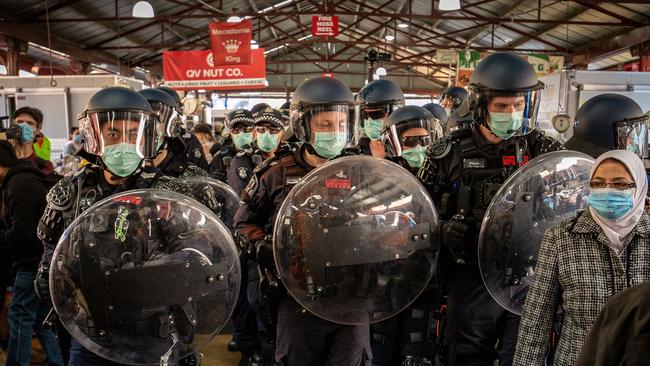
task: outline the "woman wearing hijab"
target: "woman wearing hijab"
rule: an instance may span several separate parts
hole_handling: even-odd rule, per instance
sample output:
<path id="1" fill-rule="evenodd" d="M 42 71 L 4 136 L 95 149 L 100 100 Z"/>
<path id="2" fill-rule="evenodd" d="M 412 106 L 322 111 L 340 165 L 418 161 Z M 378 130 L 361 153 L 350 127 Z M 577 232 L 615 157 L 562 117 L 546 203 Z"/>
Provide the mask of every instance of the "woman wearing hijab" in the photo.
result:
<path id="1" fill-rule="evenodd" d="M 546 231 L 540 248 L 539 257 L 535 270 L 535 278 L 527 297 L 519 329 L 514 365 L 532 366 L 545 365 L 551 332 L 555 316 L 560 309 L 564 312 L 561 334 L 555 350 L 553 364 L 557 366 L 569 366 L 574 364 L 586 339 L 588 332 L 608 298 L 621 291 L 650 279 L 650 216 L 645 212 L 644 207 L 648 184 L 642 161 L 634 153 L 624 150 L 614 150 L 602 154 L 595 162 L 591 172 L 590 183 L 589 209 L 566 221 Z"/>

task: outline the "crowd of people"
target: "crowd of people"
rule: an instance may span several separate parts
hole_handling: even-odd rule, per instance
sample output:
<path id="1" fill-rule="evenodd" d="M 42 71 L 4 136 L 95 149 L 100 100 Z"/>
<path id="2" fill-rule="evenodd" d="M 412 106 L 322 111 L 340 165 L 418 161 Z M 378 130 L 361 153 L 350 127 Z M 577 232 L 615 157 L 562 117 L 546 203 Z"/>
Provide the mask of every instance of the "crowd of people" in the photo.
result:
<path id="1" fill-rule="evenodd" d="M 209 177 L 227 184 L 241 199 L 231 230 L 240 252 L 241 286 L 231 319 L 233 336 L 227 351 L 242 353 L 242 365 L 432 366 L 437 365 L 646 365 L 650 340 L 646 307 L 650 276 L 650 217 L 646 212 L 648 177 L 643 161 L 648 155 L 648 118 L 634 101 L 621 95 L 605 94 L 594 97 L 582 105 L 575 116 L 573 136 L 564 146 L 539 129 L 536 118 L 544 86 L 529 63 L 516 55 L 499 53 L 483 59 L 472 75 L 468 88 L 450 87 L 441 94 L 439 104 L 407 105 L 400 87 L 390 80 L 372 80 L 354 96 L 349 87 L 335 78 L 317 77 L 301 83 L 288 102 L 277 109 L 265 104 L 229 112 L 222 127 L 199 122 L 188 131 L 183 124 L 181 98 L 166 86 L 138 91 L 110 86 L 92 96 L 64 148 L 64 169 L 55 170 L 50 160 L 50 142 L 42 133 L 43 115 L 37 108 L 16 109 L 12 123 L 20 128 L 20 136 L 0 143 L 0 181 L 2 185 L 3 224 L 0 228 L 0 287 L 13 286 L 8 315 L 7 365 L 29 366 L 33 335 L 39 339 L 50 365 L 118 365 L 90 350 L 53 321 L 43 323 L 51 308 L 50 274 L 53 253 L 64 232 L 78 216 L 104 198 L 135 188 L 161 188 L 194 198 L 214 211 L 215 200 L 194 194 L 187 184 L 188 178 Z M 277 268 L 273 245 L 274 223 L 284 199 L 305 175 L 339 157 L 361 155 L 387 159 L 421 182 L 441 218 L 430 248 L 435 254 L 435 274 L 420 296 L 395 317 L 372 324 L 339 324 L 310 313 L 278 282 L 267 276 Z M 578 150 L 595 158 L 589 179 L 589 208 L 545 232 L 521 317 L 501 306 L 485 287 L 478 261 L 479 232 L 492 197 L 511 175 L 535 158 L 562 149 Z M 178 365 L 195 365 L 201 362 L 198 354 L 179 359 Z M 263 356 L 265 342 L 275 349 L 271 360 Z"/>

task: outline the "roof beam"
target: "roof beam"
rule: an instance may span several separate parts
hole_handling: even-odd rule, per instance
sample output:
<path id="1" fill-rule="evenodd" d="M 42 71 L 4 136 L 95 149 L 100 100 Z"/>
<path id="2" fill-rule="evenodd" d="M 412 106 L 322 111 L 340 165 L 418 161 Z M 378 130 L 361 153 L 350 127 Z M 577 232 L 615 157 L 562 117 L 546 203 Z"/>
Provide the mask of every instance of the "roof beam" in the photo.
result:
<path id="1" fill-rule="evenodd" d="M 644 24 L 632 19 L 626 17 L 604 8 L 594 3 L 594 1 L 576 0 L 572 0 L 577 3 L 588 7 L 601 13 L 617 19 L 623 23 L 632 26 L 636 27 L 640 27 L 646 24 Z"/>
<path id="2" fill-rule="evenodd" d="M 57 3 L 49 7 L 48 9 L 44 9 L 26 16 L 22 18 L 25 19 L 31 19 L 38 18 L 52 12 L 57 10 L 68 6 L 81 1 L 82 0 L 65 0 Z"/>
<path id="3" fill-rule="evenodd" d="M 645 26 L 611 37 L 602 39 L 594 42 L 589 45 L 579 48 L 576 50 L 570 60 L 570 65 L 584 65 L 623 51 L 631 48 L 642 43 L 650 41 L 650 26 Z"/>
<path id="4" fill-rule="evenodd" d="M 408 19 L 412 24 L 414 19 L 435 19 L 469 21 L 480 21 L 498 23 L 544 24 L 554 24 L 558 25 L 563 24 L 591 26 L 609 26 L 630 27 L 630 25 L 620 22 L 616 23 L 612 22 L 584 21 L 564 21 L 549 19 L 517 18 L 509 18 L 477 16 L 458 16 L 439 13 L 425 14 L 412 14 L 408 15 L 396 14 L 385 12 L 371 12 L 373 13 L 350 11 L 337 11 L 337 15 L 364 16 L 372 18 Z M 56 18 L 50 19 L 51 23 L 78 22 L 93 22 L 142 21 L 144 18 L 128 17 L 120 17 L 119 20 L 114 17 L 74 17 L 70 18 Z M 241 13 L 238 15 L 254 18 L 262 16 L 284 16 L 299 15 L 295 12 L 279 11 L 270 11 L 262 14 L 252 13 Z M 200 14 L 196 14 L 184 16 L 184 19 L 205 19 L 223 15 L 215 12 L 207 12 Z M 172 20 L 171 16 L 158 16 L 146 19 L 159 21 Z M 21 23 L 41 23 L 46 21 L 43 19 L 27 20 Z M 323 13 L 312 11 L 302 12 L 301 15 L 318 15 Z M 356 0 L 349 0 L 355 3 Z"/>
<path id="5" fill-rule="evenodd" d="M 487 30 L 492 29 L 493 32 L 501 24 L 497 24 L 493 27 L 491 26 L 495 23 L 488 23 L 475 32 L 470 36 L 466 39 L 466 44 L 471 45 L 474 40 Z M 512 15 L 515 10 L 520 6 L 530 0 L 521 0 L 504 10 L 502 17 L 506 18 Z M 461 10 L 467 10 L 466 8 Z"/>
<path id="6" fill-rule="evenodd" d="M 66 54 L 82 62 L 93 63 L 105 63 L 115 65 L 117 61 L 117 57 L 111 54 L 101 51 L 88 51 L 82 48 L 75 43 L 66 40 L 53 35 L 51 39 L 51 48 L 58 51 Z M 34 27 L 19 23 L 4 22 L 0 22 L 0 33 L 28 42 L 32 42 L 41 45 L 48 45 L 48 39 L 47 32 L 39 27 Z"/>
<path id="7" fill-rule="evenodd" d="M 565 21 L 569 21 L 574 18 L 584 13 L 588 9 L 583 6 L 579 6 L 560 20 Z M 537 37 L 539 37 L 561 25 L 553 24 L 545 27 L 531 34 Z M 530 37 L 525 36 L 511 43 L 511 47 L 518 47 L 530 41 Z"/>

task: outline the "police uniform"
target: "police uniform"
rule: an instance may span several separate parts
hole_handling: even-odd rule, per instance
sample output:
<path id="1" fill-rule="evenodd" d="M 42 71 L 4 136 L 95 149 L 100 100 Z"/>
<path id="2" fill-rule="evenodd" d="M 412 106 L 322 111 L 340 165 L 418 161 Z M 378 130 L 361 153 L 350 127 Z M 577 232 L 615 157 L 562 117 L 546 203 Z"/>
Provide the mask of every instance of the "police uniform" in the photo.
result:
<path id="1" fill-rule="evenodd" d="M 209 165 L 206 158 L 201 144 L 197 137 L 185 130 L 181 130 L 180 138 L 183 142 L 185 146 L 184 154 L 187 161 L 191 163 L 204 170 L 208 170 Z"/>
<path id="2" fill-rule="evenodd" d="M 277 327 L 276 360 L 287 365 L 320 365 L 329 360 L 331 364 L 357 366 L 364 360 L 364 350 L 368 351 L 368 326 L 348 326 L 328 322 L 307 312 L 291 297 L 286 294 L 285 288 L 280 288 L 277 303 Z M 277 154 L 260 165 L 242 195 L 243 202 L 235 217 L 236 228 L 239 235 L 244 236 L 249 244 L 264 240 L 265 236 L 272 233 L 275 217 L 287 192 L 305 175 L 314 168 L 303 160 L 305 145 L 283 154 Z M 267 260 L 265 264 L 258 254 L 258 262 L 263 272 L 275 270 L 274 264 Z M 316 341 L 330 338 L 333 344 L 326 344 Z M 249 247 L 241 249 L 249 253 L 254 251 Z"/>
<path id="3" fill-rule="evenodd" d="M 83 212 L 99 201 L 114 194 L 132 189 L 145 188 L 164 189 L 192 197 L 191 188 L 178 179 L 164 175 L 158 170 L 154 168 L 145 168 L 142 172 L 128 177 L 126 183 L 116 186 L 111 186 L 106 182 L 101 168 L 94 165 L 87 165 L 72 176 L 65 177 L 56 184 L 47 195 L 47 206 L 39 223 L 37 233 L 44 246 L 44 252 L 39 271 L 39 276 L 47 276 L 54 250 L 64 230 Z M 82 365 L 117 365 L 114 363 L 103 359 L 84 349 L 74 348 L 81 352 L 71 357 L 78 359 Z M 38 293 L 43 297 L 42 291 Z"/>
<path id="4" fill-rule="evenodd" d="M 263 157 L 260 151 L 248 147 L 243 149 L 236 154 L 229 165 L 227 173 L 227 183 L 239 196 L 244 189 L 253 175 L 253 170 L 262 162 Z"/>
<path id="5" fill-rule="evenodd" d="M 210 163 L 208 169 L 210 176 L 223 182 L 227 182 L 227 174 L 232 160 L 237 153 L 231 138 L 227 137 L 221 149 L 217 153 L 213 155 L 213 158 Z"/>
<path id="6" fill-rule="evenodd" d="M 445 250 L 441 253 L 441 281 L 448 292 L 446 341 L 449 365 L 492 365 L 498 351 L 502 365 L 511 365 L 514 353 L 519 317 L 500 307 L 492 298 L 485 287 L 479 272 L 477 260 L 478 235 L 485 210 L 502 183 L 521 166 L 533 158 L 562 148 L 560 143 L 535 130 L 525 136 L 512 138 L 497 144 L 489 143 L 474 124 L 469 133 L 462 137 L 449 135 L 427 148 L 427 155 L 418 176 L 427 188 L 438 209 L 442 220 L 451 220 L 462 216 L 467 226 L 466 244 L 464 248 Z M 494 350 L 498 339 L 499 349 Z"/>

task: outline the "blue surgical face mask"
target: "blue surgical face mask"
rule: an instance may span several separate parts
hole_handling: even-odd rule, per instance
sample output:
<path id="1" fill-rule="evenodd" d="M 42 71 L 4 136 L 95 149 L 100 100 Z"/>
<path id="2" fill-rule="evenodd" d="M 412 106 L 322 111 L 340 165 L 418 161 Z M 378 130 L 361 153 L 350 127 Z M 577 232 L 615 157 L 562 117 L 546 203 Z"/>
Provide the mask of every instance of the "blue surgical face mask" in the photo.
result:
<path id="1" fill-rule="evenodd" d="M 114 174 L 121 177 L 127 177 L 137 170 L 140 166 L 143 159 L 137 154 L 136 145 L 128 143 L 121 143 L 117 144 L 111 145 L 105 147 L 102 159 L 108 170 Z"/>
<path id="2" fill-rule="evenodd" d="M 384 126 L 384 122 L 383 119 L 369 119 L 364 120 L 364 130 L 367 136 L 372 140 L 380 140 L 382 130 Z"/>
<path id="3" fill-rule="evenodd" d="M 407 162 L 410 167 L 414 168 L 418 168 L 422 166 L 424 160 L 425 154 L 426 149 L 422 146 L 418 144 L 413 148 L 408 149 L 402 151 L 401 156 Z"/>
<path id="4" fill-rule="evenodd" d="M 80 134 L 76 135 L 75 134 L 74 141 L 77 144 L 82 144 L 82 135 Z"/>
<path id="5" fill-rule="evenodd" d="M 509 113 L 489 112 L 489 125 L 490 129 L 495 135 L 504 139 L 508 139 L 518 132 L 522 126 L 523 122 L 523 111 L 514 111 L 516 112 Z"/>
<path id="6" fill-rule="evenodd" d="M 275 135 L 268 132 L 263 133 L 257 133 L 257 146 L 263 151 L 268 153 L 274 150 L 277 146 L 279 141 L 278 138 L 279 134 Z"/>
<path id="7" fill-rule="evenodd" d="M 345 147 L 347 140 L 347 134 L 344 132 L 314 132 L 315 139 L 312 145 L 317 154 L 324 158 L 331 159 L 339 155 Z"/>
<path id="8" fill-rule="evenodd" d="M 253 141 L 253 132 L 244 133 L 246 132 L 241 132 L 238 134 L 234 134 L 232 135 L 233 141 L 237 150 L 241 150 L 245 145 L 251 145 Z"/>
<path id="9" fill-rule="evenodd" d="M 27 123 L 19 123 L 18 125 L 21 129 L 21 134 L 20 141 L 22 144 L 26 144 L 32 142 L 34 139 L 34 128 L 30 125 Z"/>
<path id="10" fill-rule="evenodd" d="M 621 190 L 609 188 L 604 188 L 600 189 L 591 189 L 588 200 L 589 207 L 595 210 L 598 215 L 608 220 L 615 221 L 625 216 L 633 208 L 634 204 L 632 189 Z"/>

